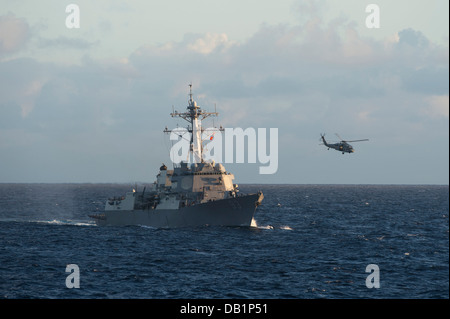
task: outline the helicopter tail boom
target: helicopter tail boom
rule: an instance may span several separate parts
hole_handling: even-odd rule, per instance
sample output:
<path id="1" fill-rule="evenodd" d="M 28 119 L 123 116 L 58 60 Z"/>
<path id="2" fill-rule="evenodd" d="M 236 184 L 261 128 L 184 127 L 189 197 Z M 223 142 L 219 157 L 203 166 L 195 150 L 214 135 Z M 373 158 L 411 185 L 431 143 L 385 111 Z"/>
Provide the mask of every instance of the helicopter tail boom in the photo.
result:
<path id="1" fill-rule="evenodd" d="M 321 138 L 323 142 L 324 145 L 328 147 L 329 147 L 329 146 L 324 137 L 325 135 L 326 134 L 321 134 Z"/>

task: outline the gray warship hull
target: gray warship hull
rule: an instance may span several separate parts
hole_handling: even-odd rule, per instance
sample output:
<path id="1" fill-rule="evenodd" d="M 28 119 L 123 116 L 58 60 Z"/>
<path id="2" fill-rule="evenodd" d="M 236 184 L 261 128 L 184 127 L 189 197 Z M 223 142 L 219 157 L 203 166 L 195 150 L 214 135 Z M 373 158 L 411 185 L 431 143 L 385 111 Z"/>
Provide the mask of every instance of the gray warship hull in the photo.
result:
<path id="1" fill-rule="evenodd" d="M 202 203 L 177 209 L 156 209 L 134 210 L 115 210 L 105 211 L 105 213 L 91 216 L 99 226 L 118 226 L 137 225 L 148 226 L 158 228 L 167 228 L 201 226 L 205 225 L 216 226 L 250 226 L 257 206 L 260 204 L 264 197 L 261 192 L 256 194 L 252 194 Z"/>

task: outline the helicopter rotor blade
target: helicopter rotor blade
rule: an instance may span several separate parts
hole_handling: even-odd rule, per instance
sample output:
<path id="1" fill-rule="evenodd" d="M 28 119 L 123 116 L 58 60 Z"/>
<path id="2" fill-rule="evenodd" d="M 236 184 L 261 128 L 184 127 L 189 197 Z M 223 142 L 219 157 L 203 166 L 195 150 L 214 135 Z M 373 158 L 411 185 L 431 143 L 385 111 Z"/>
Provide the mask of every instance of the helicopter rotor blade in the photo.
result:
<path id="1" fill-rule="evenodd" d="M 345 142 L 346 141 L 341 138 L 343 137 L 341 137 L 336 133 L 335 134 L 341 141 Z"/>
<path id="2" fill-rule="evenodd" d="M 369 139 L 359 139 L 361 140 L 356 140 L 346 141 L 349 142 L 356 142 L 365 141 L 369 141 Z"/>

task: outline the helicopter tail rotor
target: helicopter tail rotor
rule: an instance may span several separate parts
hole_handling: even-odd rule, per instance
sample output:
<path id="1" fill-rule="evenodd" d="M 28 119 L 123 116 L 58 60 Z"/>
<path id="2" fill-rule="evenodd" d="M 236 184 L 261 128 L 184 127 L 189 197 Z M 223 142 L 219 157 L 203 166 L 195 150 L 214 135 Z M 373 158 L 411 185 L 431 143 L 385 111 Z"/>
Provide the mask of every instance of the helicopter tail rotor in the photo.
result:
<path id="1" fill-rule="evenodd" d="M 325 137 L 325 133 L 321 133 L 320 136 L 320 137 L 319 141 L 323 142 L 318 145 L 327 145 L 327 143 L 324 137 Z"/>

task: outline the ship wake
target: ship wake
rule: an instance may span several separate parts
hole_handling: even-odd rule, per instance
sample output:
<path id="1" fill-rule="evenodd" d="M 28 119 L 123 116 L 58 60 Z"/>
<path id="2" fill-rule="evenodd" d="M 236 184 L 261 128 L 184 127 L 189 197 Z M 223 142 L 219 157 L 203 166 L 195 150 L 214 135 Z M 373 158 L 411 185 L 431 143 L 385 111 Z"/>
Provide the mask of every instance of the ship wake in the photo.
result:
<path id="1" fill-rule="evenodd" d="M 95 226 L 97 225 L 93 222 L 87 221 L 65 220 L 58 220 L 55 219 L 51 220 L 43 220 L 31 221 L 29 222 L 44 224 L 59 225 L 63 225 L 82 226 Z"/>

